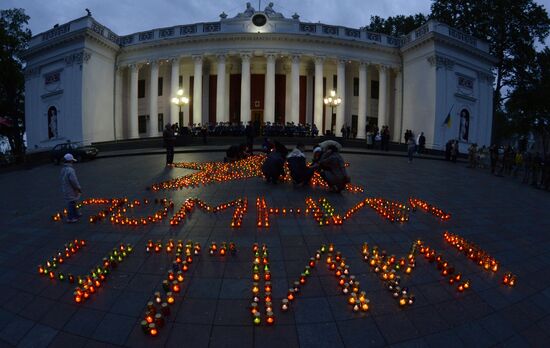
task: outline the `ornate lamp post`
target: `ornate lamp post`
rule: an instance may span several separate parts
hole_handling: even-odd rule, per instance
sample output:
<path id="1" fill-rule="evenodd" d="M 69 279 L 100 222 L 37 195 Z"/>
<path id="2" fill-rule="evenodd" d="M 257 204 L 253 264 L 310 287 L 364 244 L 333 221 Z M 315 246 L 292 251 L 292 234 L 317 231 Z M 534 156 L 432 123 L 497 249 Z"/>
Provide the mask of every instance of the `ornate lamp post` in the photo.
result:
<path id="1" fill-rule="evenodd" d="M 179 114 L 183 113 L 182 112 L 182 106 L 188 104 L 189 102 L 189 98 L 183 95 L 184 93 L 183 89 L 179 89 L 177 92 L 177 96 L 172 98 L 171 101 L 174 104 L 179 106 Z M 180 125 L 180 127 L 183 127 L 183 125 Z M 183 114 L 182 117 L 183 119 Z"/>
<path id="2" fill-rule="evenodd" d="M 329 96 L 324 98 L 324 104 L 331 107 L 331 133 L 332 131 L 332 118 L 334 114 L 334 108 L 340 105 L 341 103 L 341 98 L 336 95 L 336 91 L 335 90 L 331 90 Z"/>

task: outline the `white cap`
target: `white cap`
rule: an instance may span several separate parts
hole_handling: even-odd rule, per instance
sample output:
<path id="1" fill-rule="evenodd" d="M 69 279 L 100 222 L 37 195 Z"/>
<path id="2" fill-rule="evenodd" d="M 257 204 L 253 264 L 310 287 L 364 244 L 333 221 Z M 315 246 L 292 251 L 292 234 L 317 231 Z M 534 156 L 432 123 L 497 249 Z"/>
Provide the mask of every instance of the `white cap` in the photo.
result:
<path id="1" fill-rule="evenodd" d="M 323 152 L 322 151 L 321 147 L 317 147 L 313 149 L 313 153 L 319 152 Z"/>
<path id="2" fill-rule="evenodd" d="M 64 160 L 67 162 L 77 162 L 77 161 L 73 156 L 71 153 L 68 153 L 64 155 Z"/>

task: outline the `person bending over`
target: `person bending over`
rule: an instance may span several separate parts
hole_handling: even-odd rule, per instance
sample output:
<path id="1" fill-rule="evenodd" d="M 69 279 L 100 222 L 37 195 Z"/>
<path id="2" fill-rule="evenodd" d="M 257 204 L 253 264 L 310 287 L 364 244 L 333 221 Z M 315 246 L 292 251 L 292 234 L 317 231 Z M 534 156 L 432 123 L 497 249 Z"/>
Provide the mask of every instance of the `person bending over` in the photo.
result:
<path id="1" fill-rule="evenodd" d="M 295 149 L 294 149 L 288 154 L 287 159 L 288 165 L 292 179 L 295 184 L 300 186 L 304 186 L 308 184 L 314 172 L 313 168 L 307 166 L 306 161 L 306 157 L 304 153 L 305 148 L 302 143 L 298 143 Z"/>
<path id="2" fill-rule="evenodd" d="M 344 189 L 346 184 L 350 182 L 350 179 L 345 168 L 345 164 L 343 159 L 339 153 L 338 148 L 330 144 L 324 152 L 320 160 L 319 165 L 321 172 L 320 174 L 327 183 L 333 192 L 340 192 Z"/>
<path id="3" fill-rule="evenodd" d="M 265 177 L 267 182 L 273 182 L 275 185 L 280 178 L 280 177 L 284 176 L 284 166 L 285 158 L 288 152 L 282 143 L 275 142 L 275 146 L 274 150 L 269 153 L 267 157 L 262 166 L 262 171 Z"/>

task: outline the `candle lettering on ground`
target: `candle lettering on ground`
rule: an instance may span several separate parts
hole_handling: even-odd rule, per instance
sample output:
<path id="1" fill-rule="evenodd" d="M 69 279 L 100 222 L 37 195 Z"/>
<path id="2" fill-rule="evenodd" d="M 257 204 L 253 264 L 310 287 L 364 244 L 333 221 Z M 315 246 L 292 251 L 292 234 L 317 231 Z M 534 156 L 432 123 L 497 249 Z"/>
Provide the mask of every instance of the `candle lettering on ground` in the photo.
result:
<path id="1" fill-rule="evenodd" d="M 61 281 L 68 279 L 70 283 L 74 283 L 75 279 L 71 273 L 66 274 L 56 269 L 60 266 L 68 259 L 75 254 L 86 245 L 86 241 L 76 239 L 68 242 L 64 245 L 64 249 L 57 252 L 55 256 L 45 262 L 44 265 L 38 265 L 38 271 L 40 275 L 44 275 L 49 277 L 49 279 L 57 279 Z"/>
<path id="2" fill-rule="evenodd" d="M 185 275 L 194 261 L 194 256 L 199 257 L 201 253 L 201 247 L 199 243 L 188 240 L 185 244 L 181 239 L 176 242 L 171 238 L 164 244 L 160 240 L 155 243 L 151 240 L 147 242 L 145 247 L 148 254 L 159 254 L 164 252 L 169 255 L 173 255 L 171 267 L 162 283 L 163 292 L 159 291 L 155 291 L 153 295 L 153 299 L 147 303 L 143 319 L 140 324 L 143 332 L 148 335 L 153 336 L 157 336 L 171 314 L 171 307 L 175 302 L 178 297 L 183 298 L 182 291 L 182 284 L 185 279 Z M 223 259 L 228 255 L 235 256 L 237 252 L 237 248 L 234 242 L 222 242 L 220 248 L 215 242 L 211 242 L 209 249 L 209 254 L 213 257 L 219 256 Z"/>
<path id="3" fill-rule="evenodd" d="M 311 274 L 312 271 L 321 260 L 322 256 L 326 254 L 325 262 L 328 270 L 334 274 L 336 281 L 341 288 L 342 294 L 346 296 L 347 302 L 351 307 L 353 312 L 368 312 L 370 300 L 366 296 L 365 292 L 361 290 L 360 283 L 355 276 L 351 274 L 350 268 L 345 259 L 339 251 L 335 251 L 334 245 L 331 242 L 328 247 L 323 244 L 316 252 L 314 257 L 311 257 L 303 272 L 301 274 L 299 279 L 293 283 L 294 286 L 288 290 L 286 299 L 282 299 L 281 307 L 282 311 L 286 312 L 299 294 L 302 287 L 307 283 L 307 279 Z"/>
<path id="4" fill-rule="evenodd" d="M 273 312 L 273 306 L 271 275 L 269 265 L 269 255 L 267 246 L 263 243 L 261 247 L 255 242 L 252 247 L 253 259 L 253 266 L 252 285 L 251 289 L 252 295 L 252 301 L 250 307 L 253 325 L 260 325 L 262 321 L 261 316 L 261 304 L 263 301 L 266 318 L 264 322 L 268 325 L 274 325 L 275 319 Z M 262 302 L 261 295 L 264 294 Z M 262 289 L 262 283 L 263 285 L 263 292 Z"/>
<path id="5" fill-rule="evenodd" d="M 364 261 L 369 264 L 374 273 L 378 274 L 380 279 L 384 284 L 387 289 L 391 293 L 393 298 L 397 301 L 400 307 L 404 307 L 413 304 L 415 300 L 415 296 L 411 293 L 408 288 L 401 285 L 401 275 L 410 275 L 414 269 L 416 262 L 415 260 L 417 252 L 417 243 L 413 243 L 407 257 L 407 261 L 403 257 L 398 260 L 395 255 L 388 255 L 385 250 L 380 251 L 376 245 L 370 250 L 367 242 L 362 245 L 361 253 Z"/>
<path id="6" fill-rule="evenodd" d="M 498 272 L 500 263 L 488 253 L 476 244 L 456 234 L 445 231 L 443 235 L 446 242 L 453 246 L 463 254 L 470 260 L 486 271 L 496 273 Z M 510 287 L 514 287 L 517 281 L 515 275 L 510 272 L 505 272 L 502 279 L 502 283 Z"/>
<path id="7" fill-rule="evenodd" d="M 442 220 L 442 221 L 446 221 L 451 218 L 451 214 L 450 214 L 435 206 L 425 201 L 421 200 L 417 198 L 409 197 L 409 204 L 414 212 L 417 207 L 421 209 L 426 212 L 428 212 L 434 216 Z"/>

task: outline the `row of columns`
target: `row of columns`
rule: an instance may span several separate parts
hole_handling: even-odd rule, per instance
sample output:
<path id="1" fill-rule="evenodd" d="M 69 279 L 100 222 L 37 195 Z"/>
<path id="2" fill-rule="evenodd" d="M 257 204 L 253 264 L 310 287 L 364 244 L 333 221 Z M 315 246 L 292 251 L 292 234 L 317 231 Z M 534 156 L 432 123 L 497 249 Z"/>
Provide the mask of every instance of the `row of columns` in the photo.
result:
<path id="1" fill-rule="evenodd" d="M 276 54 L 267 54 L 266 59 L 264 121 L 273 123 L 275 119 L 275 72 Z M 357 138 L 365 138 L 366 117 L 368 108 L 367 101 L 368 62 L 360 62 L 359 69 L 359 86 Z M 139 64 L 130 64 L 130 73 L 129 138 L 139 138 L 138 125 L 138 80 Z M 324 57 L 316 56 L 314 60 L 315 67 L 314 71 L 315 75 L 313 121 L 321 130 L 323 118 L 323 81 Z M 250 103 L 250 63 L 251 55 L 244 52 L 241 56 L 242 71 L 241 76 L 241 122 L 246 123 L 251 120 Z M 225 112 L 226 60 L 226 55 L 218 55 L 217 63 L 216 121 L 221 122 L 227 122 L 229 115 Z M 290 94 L 291 109 L 289 121 L 299 124 L 300 72 L 300 55 L 292 55 L 291 60 L 291 71 L 290 75 L 291 89 Z M 149 131 L 151 136 L 157 135 L 158 113 L 158 83 L 159 68 L 157 62 L 151 62 L 149 92 L 150 99 L 149 110 L 150 124 Z M 378 127 L 387 126 L 389 73 L 387 67 L 379 65 Z M 345 74 L 346 60 L 337 60 L 337 93 L 342 101 L 336 110 L 336 121 L 335 130 L 337 135 L 341 135 L 341 129 L 344 124 L 345 114 L 345 89 L 346 83 Z M 193 93 L 193 115 L 200 118 L 202 114 L 202 90 L 203 56 L 193 56 L 194 66 Z M 173 58 L 171 62 L 171 74 L 170 95 L 174 96 L 179 88 L 179 59 Z M 170 124 L 178 122 L 179 106 L 171 104 Z"/>

